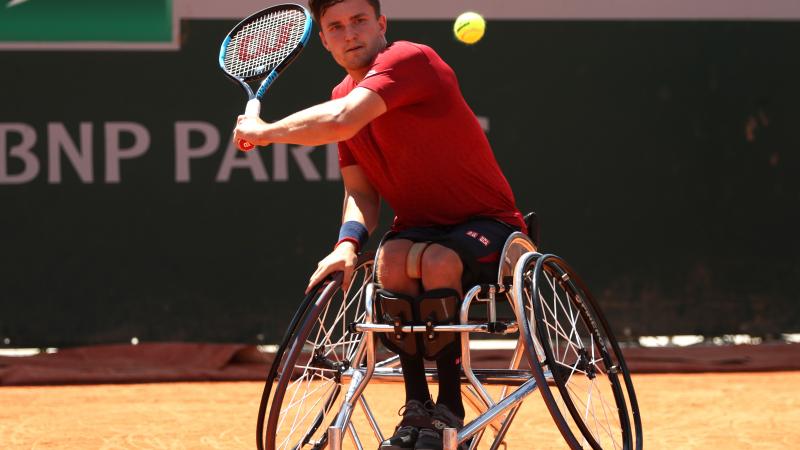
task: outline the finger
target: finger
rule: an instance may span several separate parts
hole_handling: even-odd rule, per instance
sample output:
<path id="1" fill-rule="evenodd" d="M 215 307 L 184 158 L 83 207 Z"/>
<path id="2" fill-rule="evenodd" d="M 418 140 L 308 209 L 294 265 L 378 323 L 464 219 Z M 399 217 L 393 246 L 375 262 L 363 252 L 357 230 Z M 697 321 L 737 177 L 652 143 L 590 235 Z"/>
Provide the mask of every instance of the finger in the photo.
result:
<path id="1" fill-rule="evenodd" d="M 320 265 L 318 265 L 318 266 L 312 274 L 312 275 L 309 280 L 311 282 L 320 278 L 320 274 L 324 272 L 324 267 Z"/>
<path id="2" fill-rule="evenodd" d="M 238 127 L 234 129 L 232 141 L 238 145 L 238 143 L 243 140 L 243 137 L 241 132 Z"/>
<path id="3" fill-rule="evenodd" d="M 320 277 L 315 273 L 309 280 L 308 284 L 305 291 L 305 294 L 308 294 L 312 289 L 319 281 Z"/>
<path id="4" fill-rule="evenodd" d="M 309 280 L 308 285 L 305 290 L 305 294 L 308 294 L 311 290 L 317 283 L 319 279 L 319 274 L 318 276 L 319 268 L 318 270 L 314 272 L 314 273 Z"/>
<path id="5" fill-rule="evenodd" d="M 328 274 L 332 271 L 330 267 L 323 268 L 319 268 L 314 274 L 309 282 L 309 286 L 306 293 L 307 293 L 316 285 L 327 277 Z"/>
<path id="6" fill-rule="evenodd" d="M 351 283 L 354 272 L 353 268 L 350 266 L 346 266 L 343 270 L 343 279 L 342 284 L 344 292 L 348 291 Z"/>

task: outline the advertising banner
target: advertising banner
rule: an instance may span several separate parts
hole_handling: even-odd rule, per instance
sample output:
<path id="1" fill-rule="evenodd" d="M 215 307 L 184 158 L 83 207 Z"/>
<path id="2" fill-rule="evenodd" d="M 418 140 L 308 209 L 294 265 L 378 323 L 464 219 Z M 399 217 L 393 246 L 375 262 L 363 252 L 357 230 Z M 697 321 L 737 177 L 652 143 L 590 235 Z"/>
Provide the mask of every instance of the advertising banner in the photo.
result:
<path id="1" fill-rule="evenodd" d="M 130 341 L 278 342 L 317 263 L 335 244 L 340 219 L 342 192 L 335 142 L 317 147 L 274 145 L 248 153 L 237 152 L 230 133 L 247 100 L 239 87 L 227 80 L 216 65 L 220 41 L 239 18 L 271 2 L 223 2 L 233 11 L 218 17 L 222 2 L 141 1 L 120 5 L 103 2 L 78 2 L 78 13 L 53 0 L 26 0 L 0 7 L 0 270 L 0 345 L 42 347 Z M 587 9 L 552 20 L 540 17 L 525 2 L 473 2 L 490 16 L 485 38 L 472 47 L 459 43 L 452 34 L 451 6 L 425 19 L 393 0 L 385 1 L 390 40 L 410 40 L 432 46 L 457 73 L 465 98 L 480 119 L 522 211 L 536 210 L 542 222 L 543 251 L 564 256 L 588 282 L 622 340 L 642 335 L 747 333 L 765 336 L 797 331 L 800 313 L 793 282 L 800 279 L 800 157 L 800 82 L 800 23 L 790 20 L 630 20 L 583 18 Z M 315 31 L 308 48 L 265 95 L 261 117 L 272 121 L 325 100 L 344 74 L 321 45 Z M 119 25 L 50 27 L 74 13 L 95 24 L 123 16 Z M 774 1 L 761 12 L 797 14 L 795 2 Z M 373 249 L 393 217 L 389 205 L 383 204 L 380 229 L 370 240 Z M 29 34 L 17 19 L 39 24 L 48 30 Z M 504 7 L 513 3 L 522 11 L 516 21 Z"/>

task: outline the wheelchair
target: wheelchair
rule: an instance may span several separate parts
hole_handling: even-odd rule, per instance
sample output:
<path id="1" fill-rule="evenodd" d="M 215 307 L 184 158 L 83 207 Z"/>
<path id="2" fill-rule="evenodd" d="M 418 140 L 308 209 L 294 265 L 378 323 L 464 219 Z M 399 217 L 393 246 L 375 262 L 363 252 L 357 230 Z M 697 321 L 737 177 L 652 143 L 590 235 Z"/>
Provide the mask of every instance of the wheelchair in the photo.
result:
<path id="1" fill-rule="evenodd" d="M 477 415 L 460 429 L 444 429 L 444 450 L 507 447 L 504 439 L 523 401 L 537 389 L 566 444 L 570 449 L 641 449 L 643 444 L 641 419 L 634 389 L 621 349 L 598 305 L 582 280 L 561 257 L 537 252 L 538 229 L 533 212 L 527 216 L 529 235 L 518 232 L 509 235 L 502 252 L 496 283 L 478 285 L 466 290 L 459 308 L 458 323 L 448 325 L 382 323 L 376 315 L 374 266 L 375 254 L 361 254 L 349 290 L 343 292 L 341 272 L 315 287 L 304 299 L 290 323 L 268 373 L 257 420 L 257 441 L 259 450 L 341 449 L 346 436 L 354 449 L 376 448 L 386 437 L 364 391 L 368 383 L 404 383 L 398 355 L 379 349 L 378 333 L 459 333 L 462 353 L 462 397 Z M 498 368 L 474 368 L 470 356 L 471 340 L 487 337 L 504 338 L 513 343 L 514 353 Z M 362 413 L 360 431 L 352 419 L 357 410 Z M 436 379 L 436 369 L 426 368 L 428 382 Z M 371 434 L 377 442 L 365 442 Z"/>

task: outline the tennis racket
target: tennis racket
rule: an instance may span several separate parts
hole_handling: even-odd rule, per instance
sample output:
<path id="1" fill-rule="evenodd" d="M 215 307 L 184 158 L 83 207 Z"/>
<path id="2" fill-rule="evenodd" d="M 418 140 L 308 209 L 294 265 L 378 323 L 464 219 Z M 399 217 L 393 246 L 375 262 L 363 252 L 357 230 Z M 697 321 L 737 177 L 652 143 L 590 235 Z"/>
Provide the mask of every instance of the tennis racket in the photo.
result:
<path id="1" fill-rule="evenodd" d="M 220 67 L 229 78 L 243 87 L 248 96 L 248 100 L 245 111 L 245 116 L 256 117 L 260 115 L 261 101 L 266 91 L 291 62 L 298 56 L 308 42 L 312 26 L 312 20 L 308 11 L 302 6 L 295 4 L 280 4 L 260 11 L 244 19 L 231 30 L 222 43 L 219 56 Z M 244 140 L 239 140 L 238 145 L 240 150 L 247 151 L 251 150 L 256 146 Z M 249 84 L 264 79 L 255 92 Z"/>

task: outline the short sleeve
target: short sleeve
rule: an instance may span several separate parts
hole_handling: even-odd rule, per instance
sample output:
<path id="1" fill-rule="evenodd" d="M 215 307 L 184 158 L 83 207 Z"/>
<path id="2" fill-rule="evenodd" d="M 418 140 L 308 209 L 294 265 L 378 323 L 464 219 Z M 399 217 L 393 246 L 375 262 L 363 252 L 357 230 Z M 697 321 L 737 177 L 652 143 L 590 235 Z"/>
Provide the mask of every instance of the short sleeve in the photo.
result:
<path id="1" fill-rule="evenodd" d="M 439 79 L 426 54 L 419 48 L 409 43 L 395 43 L 377 57 L 375 63 L 358 86 L 368 89 L 380 95 L 386 104 L 389 110 L 400 107 L 418 103 L 438 92 Z"/>
<path id="2" fill-rule="evenodd" d="M 340 169 L 349 166 L 358 164 L 346 142 L 343 141 L 338 143 L 338 149 L 339 163 Z"/>

